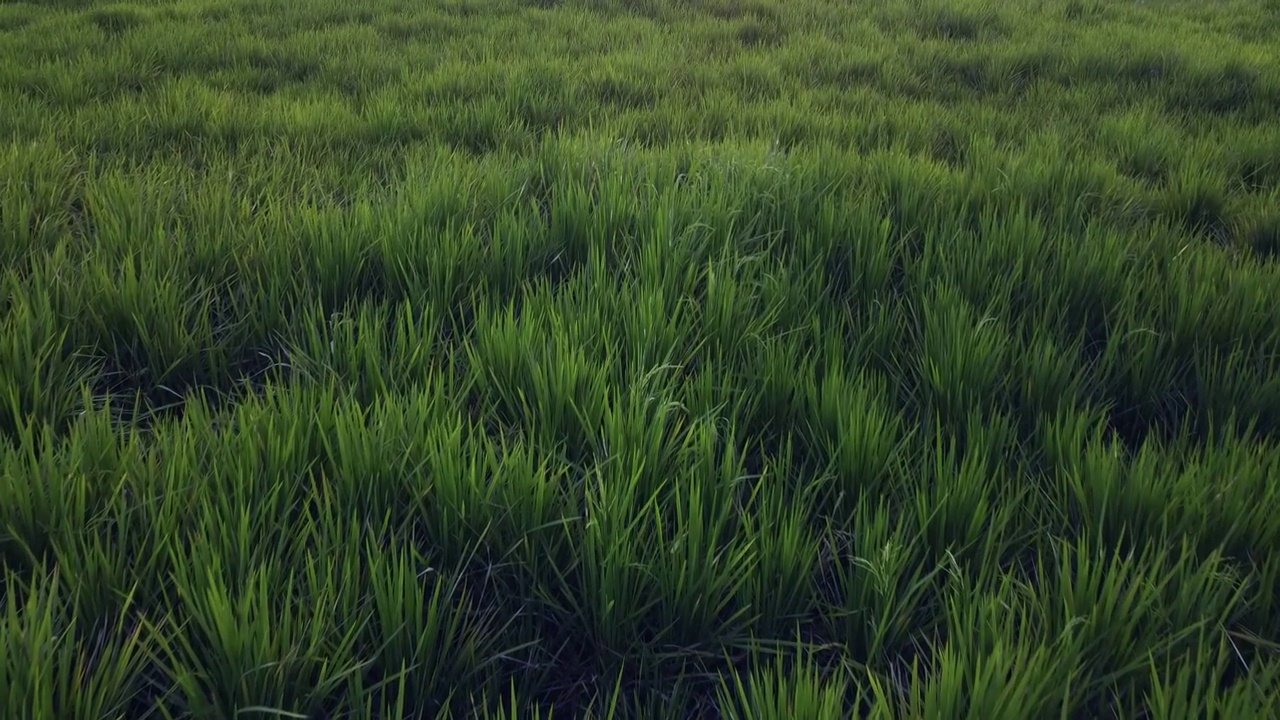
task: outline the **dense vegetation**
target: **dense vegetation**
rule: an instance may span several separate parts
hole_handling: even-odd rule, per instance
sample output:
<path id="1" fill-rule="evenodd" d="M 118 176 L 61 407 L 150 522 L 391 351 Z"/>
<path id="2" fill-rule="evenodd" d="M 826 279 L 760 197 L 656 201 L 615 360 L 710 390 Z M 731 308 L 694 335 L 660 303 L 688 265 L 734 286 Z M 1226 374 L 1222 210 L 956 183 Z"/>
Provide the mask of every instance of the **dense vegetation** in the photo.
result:
<path id="1" fill-rule="evenodd" d="M 1027 0 L 979 3 L 960 0 L 159 0 L 117 4 L 48 0 L 0 6 L 0 718 L 602 717 L 776 719 L 1277 718 L 1280 706 L 1280 1 Z"/>

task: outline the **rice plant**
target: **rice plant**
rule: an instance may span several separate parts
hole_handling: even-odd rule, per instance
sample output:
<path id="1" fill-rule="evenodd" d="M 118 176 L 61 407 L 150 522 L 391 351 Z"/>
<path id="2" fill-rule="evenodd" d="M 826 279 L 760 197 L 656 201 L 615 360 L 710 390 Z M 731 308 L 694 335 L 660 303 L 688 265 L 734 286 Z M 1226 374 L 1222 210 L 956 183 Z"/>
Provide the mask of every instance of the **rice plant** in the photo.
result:
<path id="1" fill-rule="evenodd" d="M 144 718 L 688 718 L 785 719 L 1276 718 L 1280 705 L 1280 4 L 1260 1 L 1018 0 L 356 0 L 41 0 L 0 6 L 0 720 Z"/>

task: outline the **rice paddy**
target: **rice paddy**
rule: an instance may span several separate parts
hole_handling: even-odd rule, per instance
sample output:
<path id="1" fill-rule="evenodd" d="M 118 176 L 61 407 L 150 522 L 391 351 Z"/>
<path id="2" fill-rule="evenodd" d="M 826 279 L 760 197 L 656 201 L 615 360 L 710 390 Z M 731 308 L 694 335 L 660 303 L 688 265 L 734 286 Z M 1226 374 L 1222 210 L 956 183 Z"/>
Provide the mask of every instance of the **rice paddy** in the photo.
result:
<path id="1" fill-rule="evenodd" d="M 50 0 L 0 3 L 0 719 L 145 718 L 625 718 L 1029 720 L 1042 718 L 1261 719 L 1280 717 L 1280 2 L 1272 0 L 269 0 Z"/>

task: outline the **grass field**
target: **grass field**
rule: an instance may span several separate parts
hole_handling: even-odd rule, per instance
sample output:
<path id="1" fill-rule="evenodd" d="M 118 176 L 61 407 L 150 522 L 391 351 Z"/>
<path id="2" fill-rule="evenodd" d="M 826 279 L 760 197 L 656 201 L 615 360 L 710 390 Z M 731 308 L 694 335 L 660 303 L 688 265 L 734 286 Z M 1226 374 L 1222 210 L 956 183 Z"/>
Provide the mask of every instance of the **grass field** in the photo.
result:
<path id="1" fill-rule="evenodd" d="M 1280 718 L 1280 0 L 542 0 L 213 0 L 5 3 L 0 18 L 0 718 L 626 718 L 1031 720 L 1081 718 L 1241 720 Z"/>

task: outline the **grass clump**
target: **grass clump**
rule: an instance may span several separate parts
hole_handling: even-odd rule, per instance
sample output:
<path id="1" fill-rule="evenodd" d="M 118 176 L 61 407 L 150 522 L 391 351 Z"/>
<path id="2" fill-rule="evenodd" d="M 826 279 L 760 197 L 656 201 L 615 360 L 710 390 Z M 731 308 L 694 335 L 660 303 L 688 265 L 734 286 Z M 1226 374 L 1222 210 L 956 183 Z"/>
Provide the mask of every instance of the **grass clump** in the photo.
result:
<path id="1" fill-rule="evenodd" d="M 132 5 L 107 5 L 95 7 L 87 13 L 92 23 L 105 32 L 109 34 L 117 35 L 144 26 L 151 18 L 150 12 L 145 9 Z"/>
<path id="2" fill-rule="evenodd" d="M 0 486 L 0 718 L 458 717 L 715 718 L 1276 718 L 1280 706 L 1280 348 L 1275 86 L 1280 60 L 1260 33 L 1275 9 L 1255 2 L 886 2 L 862 10 L 826 0 L 346 2 L 141 2 L 97 7 L 61 0 L 0 10 Z"/>

